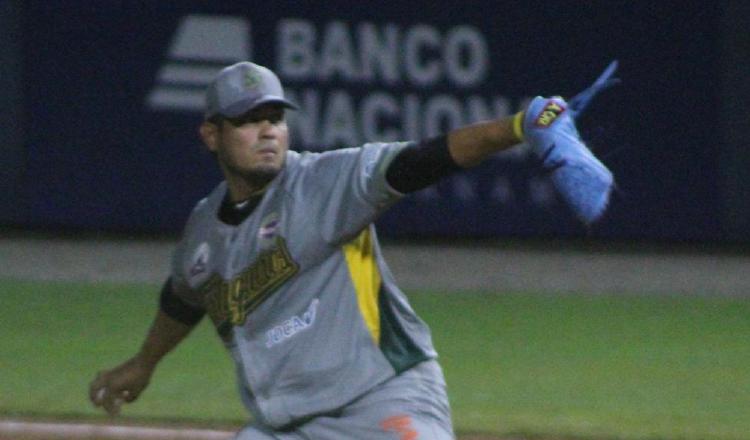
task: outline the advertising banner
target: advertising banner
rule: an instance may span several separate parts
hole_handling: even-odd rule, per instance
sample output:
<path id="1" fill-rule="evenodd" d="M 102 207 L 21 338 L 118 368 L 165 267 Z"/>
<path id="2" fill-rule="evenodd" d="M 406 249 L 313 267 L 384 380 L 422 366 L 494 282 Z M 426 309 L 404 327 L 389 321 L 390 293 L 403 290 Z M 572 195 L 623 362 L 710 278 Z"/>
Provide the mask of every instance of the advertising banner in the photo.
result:
<path id="1" fill-rule="evenodd" d="M 718 235 L 715 146 L 709 132 L 717 124 L 710 108 L 715 99 L 716 13 L 711 7 L 639 2 L 603 3 L 553 2 L 534 4 L 490 1 L 437 3 L 422 1 L 388 3 L 333 1 L 324 2 L 235 2 L 218 5 L 186 0 L 176 3 L 30 1 L 24 11 L 28 154 L 25 188 L 30 224 L 112 231 L 179 231 L 193 205 L 221 179 L 220 171 L 198 138 L 206 85 L 220 68 L 240 60 L 251 60 L 275 70 L 299 111 L 288 114 L 293 149 L 319 151 L 377 141 L 425 139 L 472 122 L 515 113 L 536 95 L 572 96 L 593 81 L 612 59 L 619 59 L 622 85 L 603 93 L 578 122 L 584 138 L 615 174 L 619 184 L 608 215 L 588 232 L 572 217 L 523 145 L 404 199 L 380 220 L 381 234 L 396 237 L 444 236 L 449 237 L 562 236 L 589 234 L 602 237 L 711 239 Z"/>

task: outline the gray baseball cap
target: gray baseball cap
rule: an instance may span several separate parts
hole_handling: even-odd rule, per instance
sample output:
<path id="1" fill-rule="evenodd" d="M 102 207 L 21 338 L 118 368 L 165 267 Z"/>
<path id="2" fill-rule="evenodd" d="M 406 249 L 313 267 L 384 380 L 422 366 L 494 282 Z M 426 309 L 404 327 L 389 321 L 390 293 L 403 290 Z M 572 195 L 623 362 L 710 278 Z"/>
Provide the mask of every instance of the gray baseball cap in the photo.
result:
<path id="1" fill-rule="evenodd" d="M 206 103 L 205 118 L 208 119 L 214 116 L 219 115 L 230 117 L 237 117 L 263 104 L 270 103 L 278 103 L 287 108 L 298 109 L 296 105 L 284 98 L 284 93 L 279 78 L 268 68 L 246 61 L 234 64 L 221 70 L 209 85 L 206 94 Z"/>

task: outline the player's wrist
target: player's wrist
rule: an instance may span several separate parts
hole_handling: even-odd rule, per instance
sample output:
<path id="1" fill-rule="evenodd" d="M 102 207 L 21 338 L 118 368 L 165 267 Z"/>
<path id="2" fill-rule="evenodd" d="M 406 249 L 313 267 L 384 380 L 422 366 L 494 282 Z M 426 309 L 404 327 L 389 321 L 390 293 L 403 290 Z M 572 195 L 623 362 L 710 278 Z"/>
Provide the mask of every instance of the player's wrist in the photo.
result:
<path id="1" fill-rule="evenodd" d="M 146 352 L 142 350 L 137 353 L 131 360 L 132 364 L 137 368 L 142 371 L 147 372 L 149 375 L 153 373 L 161 357 L 150 355 Z"/>
<path id="2" fill-rule="evenodd" d="M 524 138 L 523 121 L 525 117 L 525 110 L 521 110 L 513 116 L 512 123 L 512 129 L 513 135 L 518 143 L 523 142 Z"/>

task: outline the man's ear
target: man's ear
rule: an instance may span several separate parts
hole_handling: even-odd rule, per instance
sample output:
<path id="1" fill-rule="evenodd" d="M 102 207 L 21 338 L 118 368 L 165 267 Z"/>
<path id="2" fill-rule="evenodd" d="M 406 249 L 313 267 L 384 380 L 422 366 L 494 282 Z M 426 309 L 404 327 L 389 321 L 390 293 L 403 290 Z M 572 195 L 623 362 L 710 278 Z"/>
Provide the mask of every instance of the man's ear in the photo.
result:
<path id="1" fill-rule="evenodd" d="M 199 128 L 199 132 L 202 139 L 208 150 L 215 153 L 218 147 L 219 137 L 219 126 L 216 124 L 208 121 L 204 121 Z"/>

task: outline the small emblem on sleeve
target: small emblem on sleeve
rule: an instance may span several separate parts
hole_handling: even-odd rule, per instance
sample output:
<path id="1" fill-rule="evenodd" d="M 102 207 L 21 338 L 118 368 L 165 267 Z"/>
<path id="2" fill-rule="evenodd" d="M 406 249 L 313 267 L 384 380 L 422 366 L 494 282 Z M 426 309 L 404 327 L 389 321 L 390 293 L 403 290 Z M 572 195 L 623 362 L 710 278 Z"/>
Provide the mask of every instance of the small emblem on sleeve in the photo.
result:
<path id="1" fill-rule="evenodd" d="M 563 105 L 553 100 L 549 100 L 535 121 L 535 125 L 541 127 L 547 127 L 553 123 L 566 109 Z"/>
<path id="2" fill-rule="evenodd" d="M 210 257 L 210 247 L 208 243 L 204 242 L 198 246 L 195 252 L 191 261 L 191 265 L 189 271 L 190 277 L 194 277 L 203 273 L 207 271 L 207 264 Z"/>

